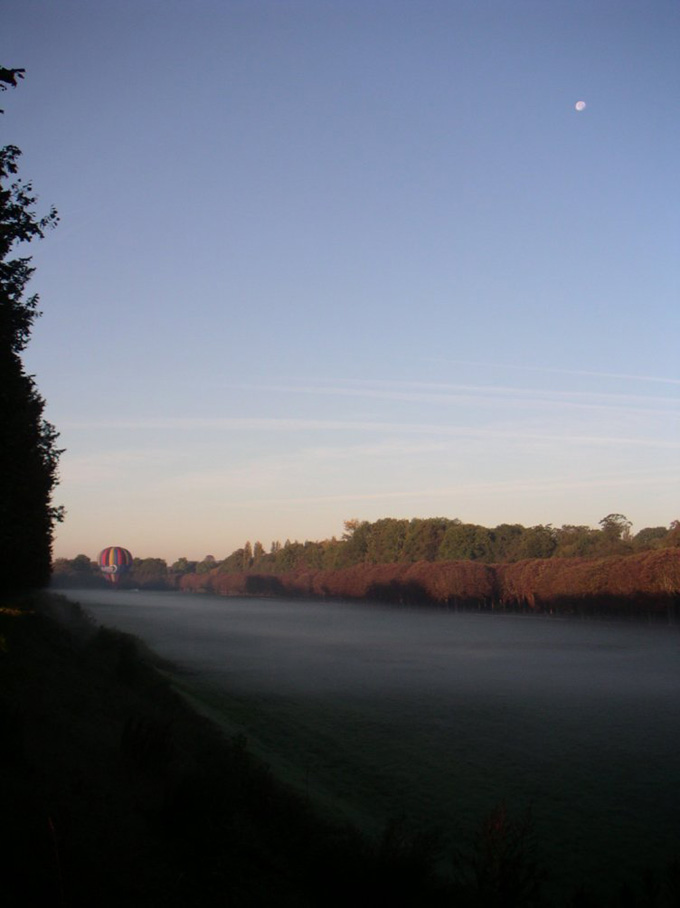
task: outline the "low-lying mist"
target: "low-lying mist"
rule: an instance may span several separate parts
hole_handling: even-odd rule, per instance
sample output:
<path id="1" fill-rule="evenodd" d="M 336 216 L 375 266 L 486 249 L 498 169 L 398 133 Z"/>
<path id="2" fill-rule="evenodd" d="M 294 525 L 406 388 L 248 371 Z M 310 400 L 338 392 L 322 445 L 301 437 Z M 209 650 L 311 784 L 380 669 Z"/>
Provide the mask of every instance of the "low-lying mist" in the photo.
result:
<path id="1" fill-rule="evenodd" d="M 229 731 L 244 731 L 253 747 L 284 778 L 328 810 L 373 831 L 401 814 L 417 828 L 441 827 L 452 847 L 501 801 L 518 814 L 531 807 L 543 857 L 555 881 L 613 879 L 670 858 L 678 844 L 677 818 L 680 814 L 680 722 L 680 637 L 676 626 L 453 612 L 441 609 L 411 609 L 374 604 L 219 598 L 163 593 L 79 591 L 73 594 L 100 622 L 134 633 L 182 670 L 180 684 Z"/>

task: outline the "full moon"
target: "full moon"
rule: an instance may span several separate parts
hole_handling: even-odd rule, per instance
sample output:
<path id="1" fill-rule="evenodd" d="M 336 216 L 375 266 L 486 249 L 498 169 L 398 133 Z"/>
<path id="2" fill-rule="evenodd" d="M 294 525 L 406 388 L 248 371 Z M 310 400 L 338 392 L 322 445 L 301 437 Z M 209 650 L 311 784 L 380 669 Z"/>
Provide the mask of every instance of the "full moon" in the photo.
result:
<path id="1" fill-rule="evenodd" d="M 582 100 L 580 100 L 576 102 L 575 106 L 575 110 L 580 112 L 584 110 L 586 107 L 586 102 Z"/>

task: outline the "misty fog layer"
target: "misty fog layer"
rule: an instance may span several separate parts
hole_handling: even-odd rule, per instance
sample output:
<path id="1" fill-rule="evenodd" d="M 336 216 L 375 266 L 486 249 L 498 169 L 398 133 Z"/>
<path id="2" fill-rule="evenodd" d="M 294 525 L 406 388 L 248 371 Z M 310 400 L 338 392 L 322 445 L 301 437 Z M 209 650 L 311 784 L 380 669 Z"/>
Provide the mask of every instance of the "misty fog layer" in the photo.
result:
<path id="1" fill-rule="evenodd" d="M 440 826 L 452 843 L 466 838 L 501 800 L 518 815 L 531 806 L 541 855 L 559 883 L 582 879 L 626 879 L 648 865 L 659 865 L 680 847 L 680 638 L 678 626 L 468 613 L 353 603 L 217 598 L 166 593 L 74 591 L 71 596 L 85 605 L 98 622 L 137 634 L 159 653 L 190 673 L 181 683 L 231 731 L 244 731 L 253 749 L 267 759 L 277 773 L 335 813 L 376 831 L 390 818 L 403 815 L 416 827 Z"/>

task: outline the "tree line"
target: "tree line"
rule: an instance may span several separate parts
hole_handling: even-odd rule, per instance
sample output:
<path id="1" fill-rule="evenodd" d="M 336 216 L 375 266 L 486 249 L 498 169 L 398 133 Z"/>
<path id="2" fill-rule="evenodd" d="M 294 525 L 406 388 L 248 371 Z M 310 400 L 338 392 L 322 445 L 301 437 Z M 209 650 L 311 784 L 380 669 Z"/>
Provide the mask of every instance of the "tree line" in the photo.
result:
<path id="1" fill-rule="evenodd" d="M 403 519 L 385 518 L 372 522 L 353 519 L 345 522 L 343 537 L 319 541 L 273 543 L 267 552 L 260 542 L 247 542 L 221 561 L 209 554 L 199 562 L 182 557 L 169 565 L 161 558 L 136 558 L 125 585 L 148 589 L 188 588 L 203 589 L 216 584 L 229 588 L 228 576 L 254 575 L 272 577 L 309 572 L 343 572 L 355 567 L 368 568 L 383 565 L 411 566 L 425 563 L 441 565 L 454 562 L 473 562 L 480 566 L 536 561 L 588 560 L 627 556 L 680 548 L 680 521 L 673 521 L 669 527 L 647 527 L 632 535 L 630 521 L 622 514 L 610 514 L 601 520 L 597 528 L 566 525 L 559 528 L 543 525 L 526 528 L 519 524 L 504 524 L 491 528 L 447 518 Z M 58 586 L 91 586 L 104 584 L 96 564 L 87 555 L 81 554 L 72 559 L 56 559 L 53 572 L 53 583 Z M 223 578 L 218 582 L 209 578 Z"/>
<path id="2" fill-rule="evenodd" d="M 377 564 L 449 561 L 478 561 L 482 563 L 509 563 L 530 559 L 622 555 L 680 545 L 680 521 L 673 521 L 670 526 L 647 527 L 632 535 L 632 522 L 623 515 L 614 513 L 603 518 L 596 529 L 583 525 L 564 525 L 558 528 L 549 524 L 526 527 L 520 524 L 501 524 L 493 528 L 443 517 L 403 519 L 383 518 L 373 522 L 352 519 L 345 522 L 343 537 L 317 541 L 273 543 L 267 553 L 260 542 L 248 542 L 219 563 L 210 557 L 194 565 L 195 572 L 208 571 L 216 567 L 225 572 L 252 570 L 275 573 L 301 569 L 340 569 L 358 564 Z M 191 563 L 182 558 L 170 569 L 184 573 L 191 572 Z"/>

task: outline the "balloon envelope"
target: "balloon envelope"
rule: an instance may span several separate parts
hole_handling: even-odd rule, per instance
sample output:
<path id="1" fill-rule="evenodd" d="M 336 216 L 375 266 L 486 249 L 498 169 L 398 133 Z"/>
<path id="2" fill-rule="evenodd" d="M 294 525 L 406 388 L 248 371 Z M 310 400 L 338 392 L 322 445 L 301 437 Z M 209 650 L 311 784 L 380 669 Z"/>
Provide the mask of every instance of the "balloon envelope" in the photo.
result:
<path id="1" fill-rule="evenodd" d="M 133 559 L 129 550 L 119 546 L 111 546 L 102 550 L 98 557 L 98 562 L 100 569 L 109 581 L 113 583 L 117 583 L 123 574 L 130 570 L 133 564 Z"/>

